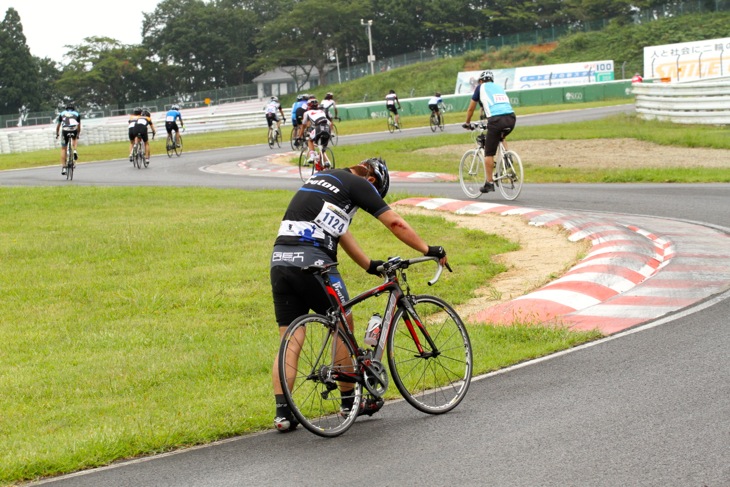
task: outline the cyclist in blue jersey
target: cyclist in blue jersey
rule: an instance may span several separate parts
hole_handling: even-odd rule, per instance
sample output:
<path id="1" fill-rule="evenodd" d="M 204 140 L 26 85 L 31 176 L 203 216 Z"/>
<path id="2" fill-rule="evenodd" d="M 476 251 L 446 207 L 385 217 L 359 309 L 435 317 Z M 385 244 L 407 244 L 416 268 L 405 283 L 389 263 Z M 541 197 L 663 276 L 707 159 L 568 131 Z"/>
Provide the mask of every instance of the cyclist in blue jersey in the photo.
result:
<path id="1" fill-rule="evenodd" d="M 342 248 L 348 256 L 369 274 L 378 275 L 377 267 L 384 263 L 380 260 L 371 260 L 348 229 L 357 210 L 361 208 L 378 220 L 398 239 L 409 247 L 428 256 L 438 257 L 443 266 L 447 261 L 446 253 L 442 246 L 429 246 L 404 219 L 383 200 L 389 190 L 389 173 L 385 162 L 378 158 L 371 158 L 349 168 L 318 172 L 311 177 L 294 195 L 280 224 L 270 262 L 270 275 L 275 315 L 281 337 L 283 337 L 289 324 L 295 319 L 311 310 L 325 315 L 330 306 L 330 302 L 322 285 L 313 274 L 302 272 L 302 268 L 311 265 L 321 265 L 338 261 L 338 246 Z M 282 432 L 293 430 L 299 425 L 291 412 L 280 383 L 278 362 L 275 358 L 272 373 L 272 382 L 276 404 L 275 427 Z M 341 300 L 348 300 L 348 293 L 340 272 L 336 269 L 329 274 Z M 342 409 L 346 410 L 354 405 L 353 384 L 341 384 Z M 383 407 L 382 399 L 367 399 L 360 414 L 371 414 Z M 352 329 L 352 316 L 348 314 L 348 325 Z"/>
<path id="2" fill-rule="evenodd" d="M 180 128 L 183 128 L 184 130 L 184 124 L 181 116 L 180 109 L 179 105 L 173 104 L 170 110 L 166 113 L 165 122 L 165 127 L 168 135 L 171 135 L 172 131 L 175 131 L 175 142 L 177 147 L 180 147 L 180 140 L 179 133 Z M 181 121 L 180 122 L 180 127 L 178 127 L 177 120 Z"/>
<path id="3" fill-rule="evenodd" d="M 505 137 L 514 129 L 516 122 L 516 117 L 508 96 L 504 89 L 494 83 L 494 74 L 490 71 L 483 71 L 480 76 L 479 81 L 481 82 L 474 92 L 467 111 L 466 120 L 463 127 L 470 130 L 470 122 L 477 104 L 480 102 L 487 118 L 487 134 L 485 148 L 486 181 L 484 186 L 479 189 L 483 193 L 487 193 L 495 190 L 493 179 L 494 158 L 500 141 L 504 141 Z"/>
<path id="4" fill-rule="evenodd" d="M 291 118 L 292 126 L 295 130 L 292 132 L 298 135 L 299 131 L 298 127 L 302 124 L 302 118 L 304 111 L 306 107 L 309 96 L 305 94 L 301 94 L 297 96 L 295 103 L 292 105 L 291 114 Z M 295 145 L 298 147 L 301 143 L 301 139 L 297 136 L 297 141 Z"/>

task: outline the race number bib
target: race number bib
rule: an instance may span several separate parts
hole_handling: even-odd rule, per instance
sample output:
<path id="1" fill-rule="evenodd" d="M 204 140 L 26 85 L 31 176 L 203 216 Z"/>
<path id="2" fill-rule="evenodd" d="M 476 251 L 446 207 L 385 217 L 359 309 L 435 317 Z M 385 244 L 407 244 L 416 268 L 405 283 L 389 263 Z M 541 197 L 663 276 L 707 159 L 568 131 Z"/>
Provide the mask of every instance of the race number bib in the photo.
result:
<path id="1" fill-rule="evenodd" d="M 495 93 L 494 98 L 495 103 L 509 103 L 509 97 L 505 94 L 496 94 Z"/>
<path id="2" fill-rule="evenodd" d="M 348 229 L 350 222 L 349 215 L 342 209 L 330 203 L 325 202 L 320 212 L 314 220 L 321 228 L 331 235 L 338 237 L 344 234 Z"/>

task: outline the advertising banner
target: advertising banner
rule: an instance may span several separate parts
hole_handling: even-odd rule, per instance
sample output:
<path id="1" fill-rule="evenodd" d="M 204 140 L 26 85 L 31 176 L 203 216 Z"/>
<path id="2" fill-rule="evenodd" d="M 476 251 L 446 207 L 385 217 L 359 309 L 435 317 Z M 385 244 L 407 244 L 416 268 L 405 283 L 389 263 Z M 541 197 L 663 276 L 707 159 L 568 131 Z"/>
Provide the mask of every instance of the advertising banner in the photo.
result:
<path id="1" fill-rule="evenodd" d="M 614 81 L 614 64 L 612 60 L 535 66 L 492 70 L 495 76 L 495 82 L 507 90 L 514 89 L 542 88 L 578 85 L 595 82 Z M 482 71 L 458 72 L 455 94 L 472 93 L 478 83 L 478 78 Z"/>
<path id="2" fill-rule="evenodd" d="M 687 81 L 719 76 L 727 76 L 730 71 L 730 38 L 722 38 L 708 40 L 644 47 L 644 78 L 657 78 L 675 81 Z"/>

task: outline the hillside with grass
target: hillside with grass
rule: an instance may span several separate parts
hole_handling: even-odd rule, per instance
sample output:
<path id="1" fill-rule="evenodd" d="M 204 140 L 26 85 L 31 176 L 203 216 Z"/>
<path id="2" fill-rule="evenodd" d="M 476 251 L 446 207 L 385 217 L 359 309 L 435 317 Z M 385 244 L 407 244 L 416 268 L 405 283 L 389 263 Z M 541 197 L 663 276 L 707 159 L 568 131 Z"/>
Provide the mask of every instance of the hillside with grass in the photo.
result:
<path id="1" fill-rule="evenodd" d="M 636 72 L 643 72 L 643 47 L 648 46 L 730 37 L 730 12 L 716 12 L 702 14 L 691 14 L 640 24 L 621 25 L 617 23 L 609 23 L 602 31 L 579 32 L 565 36 L 555 43 L 507 47 L 489 52 L 473 51 L 462 56 L 409 65 L 344 83 L 318 87 L 311 91 L 319 97 L 330 91 L 334 93 L 338 103 L 352 103 L 380 100 L 393 88 L 401 98 L 430 95 L 437 90 L 447 95 L 454 92 L 457 72 L 611 59 L 615 62 L 615 79 L 628 79 Z M 283 97 L 284 105 L 294 102 L 293 96 Z"/>

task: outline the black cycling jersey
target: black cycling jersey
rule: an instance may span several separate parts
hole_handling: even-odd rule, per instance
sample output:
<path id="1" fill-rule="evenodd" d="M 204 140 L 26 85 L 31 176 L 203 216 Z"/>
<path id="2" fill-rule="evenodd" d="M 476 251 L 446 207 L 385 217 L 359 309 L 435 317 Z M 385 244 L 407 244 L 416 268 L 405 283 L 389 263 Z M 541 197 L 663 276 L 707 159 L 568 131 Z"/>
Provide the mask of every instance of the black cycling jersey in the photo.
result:
<path id="1" fill-rule="evenodd" d="M 299 190 L 292 199 L 281 223 L 275 245 L 318 247 L 333 259 L 336 259 L 339 238 L 346 232 L 357 209 L 362 208 L 375 217 L 390 209 L 378 193 L 374 186 L 366 179 L 354 174 L 348 169 L 337 169 L 318 173 L 309 179 Z M 281 265 L 297 265 L 297 263 L 281 262 Z"/>

